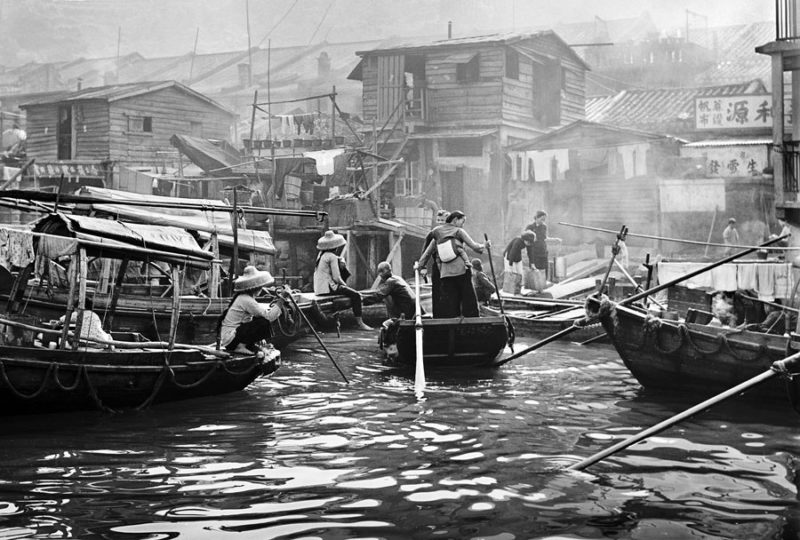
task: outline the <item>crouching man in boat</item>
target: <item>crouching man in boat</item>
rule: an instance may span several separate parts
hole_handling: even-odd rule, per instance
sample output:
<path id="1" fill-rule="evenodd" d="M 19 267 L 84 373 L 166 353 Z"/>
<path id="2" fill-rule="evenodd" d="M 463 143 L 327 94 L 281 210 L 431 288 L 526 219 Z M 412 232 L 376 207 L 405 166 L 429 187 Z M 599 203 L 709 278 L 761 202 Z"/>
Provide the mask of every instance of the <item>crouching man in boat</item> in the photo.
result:
<path id="1" fill-rule="evenodd" d="M 377 269 L 380 280 L 377 287 L 378 295 L 383 298 L 386 305 L 389 316 L 393 318 L 398 318 L 402 317 L 408 320 L 415 318 L 415 305 L 416 301 L 415 296 L 411 288 L 405 280 L 398 276 L 393 275 L 391 264 L 385 261 L 378 264 Z"/>
<path id="2" fill-rule="evenodd" d="M 224 314 L 221 324 L 220 343 L 227 351 L 245 354 L 251 354 L 257 351 L 256 343 L 271 338 L 270 322 L 274 321 L 281 315 L 281 308 L 276 302 L 268 303 L 259 303 L 255 298 L 256 294 L 263 288 L 274 284 L 274 279 L 268 271 L 259 271 L 255 266 L 247 266 L 244 270 L 242 275 L 234 281 L 234 297 Z"/>

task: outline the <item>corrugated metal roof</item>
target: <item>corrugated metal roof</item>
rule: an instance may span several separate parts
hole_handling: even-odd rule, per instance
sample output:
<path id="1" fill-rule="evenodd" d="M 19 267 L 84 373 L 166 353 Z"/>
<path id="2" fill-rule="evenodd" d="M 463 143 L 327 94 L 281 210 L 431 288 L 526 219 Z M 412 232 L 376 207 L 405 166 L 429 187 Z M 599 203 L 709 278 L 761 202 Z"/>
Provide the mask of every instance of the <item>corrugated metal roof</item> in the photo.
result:
<path id="1" fill-rule="evenodd" d="M 610 124 L 663 133 L 672 133 L 694 129 L 694 113 L 695 99 L 701 97 L 768 93 L 760 79 L 744 83 L 705 87 L 644 90 L 624 90 L 613 95 L 587 98 L 585 108 L 587 121 Z"/>
<path id="2" fill-rule="evenodd" d="M 716 147 L 737 146 L 746 146 L 769 145 L 773 144 L 772 138 L 754 138 L 752 139 L 725 139 L 703 140 L 690 143 L 683 145 L 688 148 Z"/>

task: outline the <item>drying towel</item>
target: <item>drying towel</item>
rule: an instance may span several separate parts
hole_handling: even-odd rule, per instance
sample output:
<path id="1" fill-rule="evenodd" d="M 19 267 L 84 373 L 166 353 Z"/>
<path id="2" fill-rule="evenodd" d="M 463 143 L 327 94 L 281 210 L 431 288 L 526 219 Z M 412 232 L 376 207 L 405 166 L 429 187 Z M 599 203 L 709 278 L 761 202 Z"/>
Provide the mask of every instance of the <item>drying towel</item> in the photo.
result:
<path id="1" fill-rule="evenodd" d="M 729 263 L 716 267 L 711 270 L 712 287 L 718 291 L 735 291 L 737 288 L 737 265 Z"/>
<path id="2" fill-rule="evenodd" d="M 746 264 L 742 263 L 737 265 L 737 281 L 738 289 L 743 290 L 757 290 L 756 264 Z"/>
<path id="3" fill-rule="evenodd" d="M 657 268 L 657 279 L 659 284 L 666 283 L 675 279 L 681 277 L 706 265 L 702 263 L 668 262 L 659 262 Z M 712 288 L 712 281 L 710 272 L 704 272 L 700 274 L 682 282 L 683 285 L 689 288 Z"/>
<path id="4" fill-rule="evenodd" d="M 24 267 L 34 261 L 33 243 L 32 241 L 33 237 L 30 231 L 7 228 L 2 228 L 0 231 L 0 264 L 10 271 L 14 267 Z"/>
<path id="5" fill-rule="evenodd" d="M 775 264 L 775 297 L 785 299 L 790 297 L 793 289 L 793 282 L 791 268 L 790 264 L 786 263 L 779 264 Z"/>
<path id="6" fill-rule="evenodd" d="M 316 163 L 317 174 L 322 175 L 330 175 L 334 174 L 335 166 L 335 158 L 343 154 L 345 149 L 339 148 L 335 149 L 309 152 L 304 152 L 304 157 L 314 159 Z"/>
<path id="7" fill-rule="evenodd" d="M 757 286 L 756 290 L 758 294 L 759 299 L 769 301 L 774 301 L 775 295 L 775 265 L 771 264 L 758 264 L 756 272 L 757 274 Z"/>

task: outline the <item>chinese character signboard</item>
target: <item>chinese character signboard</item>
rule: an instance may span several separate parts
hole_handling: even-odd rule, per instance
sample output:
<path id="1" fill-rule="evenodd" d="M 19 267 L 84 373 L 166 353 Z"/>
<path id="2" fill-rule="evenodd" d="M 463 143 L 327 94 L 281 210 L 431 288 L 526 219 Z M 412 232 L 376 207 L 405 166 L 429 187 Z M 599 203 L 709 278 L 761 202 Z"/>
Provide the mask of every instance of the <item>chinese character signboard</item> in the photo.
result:
<path id="1" fill-rule="evenodd" d="M 722 129 L 739 129 L 772 128 L 772 99 L 770 95 L 741 95 L 737 96 L 720 96 L 695 98 L 695 127 L 699 130 Z"/>

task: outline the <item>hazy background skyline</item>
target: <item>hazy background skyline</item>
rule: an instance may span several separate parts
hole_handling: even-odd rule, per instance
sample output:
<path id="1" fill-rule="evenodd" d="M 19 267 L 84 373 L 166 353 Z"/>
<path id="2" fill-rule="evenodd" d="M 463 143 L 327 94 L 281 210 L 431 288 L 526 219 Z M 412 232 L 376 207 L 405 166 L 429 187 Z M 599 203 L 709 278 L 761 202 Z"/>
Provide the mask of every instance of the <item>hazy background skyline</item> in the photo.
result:
<path id="1" fill-rule="evenodd" d="M 635 18 L 647 11 L 656 25 L 669 35 L 683 35 L 688 21 L 689 29 L 732 25 L 774 20 L 774 0 L 641 0 L 633 3 L 628 0 L 562 0 L 558 2 L 533 0 L 286 0 L 0 0 L 0 65 L 11 67 L 29 62 L 50 62 L 105 57 L 138 53 L 149 58 L 189 54 L 196 44 L 198 54 L 247 49 L 248 45 L 247 17 L 249 4 L 250 45 L 265 48 L 305 45 L 326 41 L 334 43 L 373 40 L 394 37 L 447 37 L 447 23 L 452 21 L 454 37 L 552 27 L 560 23 L 593 22 L 596 16 L 604 20 Z"/>

